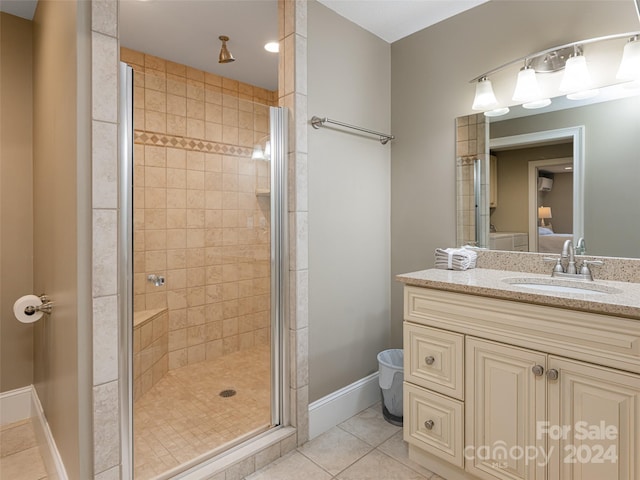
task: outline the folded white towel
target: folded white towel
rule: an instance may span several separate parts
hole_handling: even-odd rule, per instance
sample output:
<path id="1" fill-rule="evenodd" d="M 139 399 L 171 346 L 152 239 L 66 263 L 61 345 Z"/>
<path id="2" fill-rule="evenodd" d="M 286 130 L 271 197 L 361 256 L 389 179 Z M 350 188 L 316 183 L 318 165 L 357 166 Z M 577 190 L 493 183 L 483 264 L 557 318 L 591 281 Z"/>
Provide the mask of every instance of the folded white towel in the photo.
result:
<path id="1" fill-rule="evenodd" d="M 435 266 L 440 269 L 461 270 L 465 270 L 476 267 L 477 252 L 463 248 L 450 248 L 444 249 L 438 248 L 435 252 Z"/>

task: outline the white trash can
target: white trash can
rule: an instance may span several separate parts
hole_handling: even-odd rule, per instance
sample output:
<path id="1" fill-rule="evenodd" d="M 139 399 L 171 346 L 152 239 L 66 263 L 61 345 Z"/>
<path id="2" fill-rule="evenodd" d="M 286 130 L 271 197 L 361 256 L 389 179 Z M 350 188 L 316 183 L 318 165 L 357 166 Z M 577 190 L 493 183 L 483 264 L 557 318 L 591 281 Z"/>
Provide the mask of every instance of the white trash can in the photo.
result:
<path id="1" fill-rule="evenodd" d="M 379 367 L 379 385 L 380 385 L 383 404 L 383 416 L 388 422 L 402 427 L 403 415 L 403 349 L 391 349 L 380 352 L 377 356 Z"/>

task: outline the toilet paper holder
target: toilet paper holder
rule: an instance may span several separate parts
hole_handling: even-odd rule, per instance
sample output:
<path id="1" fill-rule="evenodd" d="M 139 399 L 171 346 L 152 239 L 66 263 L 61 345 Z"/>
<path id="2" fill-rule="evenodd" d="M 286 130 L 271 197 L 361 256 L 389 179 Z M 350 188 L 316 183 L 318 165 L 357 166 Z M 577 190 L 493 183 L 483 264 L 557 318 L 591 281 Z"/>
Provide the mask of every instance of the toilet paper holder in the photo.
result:
<path id="1" fill-rule="evenodd" d="M 38 305 L 28 306 L 24 308 L 24 313 L 29 316 L 33 315 L 38 312 L 42 312 L 48 314 L 52 313 L 53 304 L 50 298 L 45 294 L 41 294 L 39 297 L 43 305 Z"/>

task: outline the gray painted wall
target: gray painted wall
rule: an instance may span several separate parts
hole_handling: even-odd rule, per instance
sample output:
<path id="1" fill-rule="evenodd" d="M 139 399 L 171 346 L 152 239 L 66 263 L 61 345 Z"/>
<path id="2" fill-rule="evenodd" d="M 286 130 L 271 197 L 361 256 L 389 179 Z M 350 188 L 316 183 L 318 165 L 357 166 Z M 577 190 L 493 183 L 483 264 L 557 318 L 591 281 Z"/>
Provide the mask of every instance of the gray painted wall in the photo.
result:
<path id="1" fill-rule="evenodd" d="M 375 138 L 340 128 L 316 130 L 308 126 L 309 230 L 309 400 L 314 401 L 377 370 L 376 354 L 389 346 L 390 272 L 390 144 L 383 146 Z M 383 132 L 390 132 L 390 45 L 313 0 L 308 6 L 308 116 L 317 115 Z"/>
<path id="2" fill-rule="evenodd" d="M 633 2 L 539 1 L 495 2 L 491 1 L 439 23 L 394 43 L 391 48 L 392 80 L 392 128 L 398 139 L 392 148 L 391 245 L 391 273 L 396 274 L 432 267 L 434 248 L 455 244 L 454 118 L 470 114 L 475 89 L 468 81 L 497 66 L 532 52 L 579 39 L 637 30 L 638 21 Z M 392 344 L 401 345 L 402 319 L 402 285 L 392 282 Z M 510 98 L 514 83 L 494 85 L 498 98 Z"/>

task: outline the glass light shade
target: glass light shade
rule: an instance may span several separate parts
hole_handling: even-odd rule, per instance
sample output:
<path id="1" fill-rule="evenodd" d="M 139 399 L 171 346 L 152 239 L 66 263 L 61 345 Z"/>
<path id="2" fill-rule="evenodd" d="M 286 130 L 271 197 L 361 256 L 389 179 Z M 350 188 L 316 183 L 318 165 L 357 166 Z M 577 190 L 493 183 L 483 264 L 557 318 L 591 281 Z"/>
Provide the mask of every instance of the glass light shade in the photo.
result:
<path id="1" fill-rule="evenodd" d="M 640 41 L 637 37 L 633 37 L 624 47 L 622 59 L 617 73 L 616 78 L 620 80 L 640 80 Z"/>
<path id="2" fill-rule="evenodd" d="M 581 100 L 594 97 L 598 95 L 600 91 L 598 90 L 600 89 L 588 89 L 590 90 L 585 90 L 576 92 L 566 95 L 567 98 L 571 100 Z"/>
<path id="3" fill-rule="evenodd" d="M 488 111 L 484 112 L 484 115 L 488 117 L 496 117 L 504 115 L 508 113 L 509 113 L 510 109 L 507 107 L 501 107 L 503 108 L 498 108 Z"/>
<path id="4" fill-rule="evenodd" d="M 581 55 L 577 56 L 571 56 L 566 62 L 564 74 L 559 88 L 560 92 L 567 93 L 572 93 L 590 90 L 592 84 L 585 57 Z"/>
<path id="5" fill-rule="evenodd" d="M 472 108 L 474 110 L 492 110 L 498 107 L 498 102 L 493 91 L 491 81 L 483 77 L 476 83 L 476 92 Z"/>
<path id="6" fill-rule="evenodd" d="M 533 109 L 542 108 L 547 106 L 551 104 L 551 100 L 548 98 L 543 98 L 545 99 L 540 99 L 522 104 L 522 107 L 526 109 Z"/>
<path id="7" fill-rule="evenodd" d="M 542 98 L 542 93 L 539 87 L 534 69 L 530 67 L 525 67 L 519 71 L 515 90 L 512 99 L 517 102 L 532 102 Z"/>

